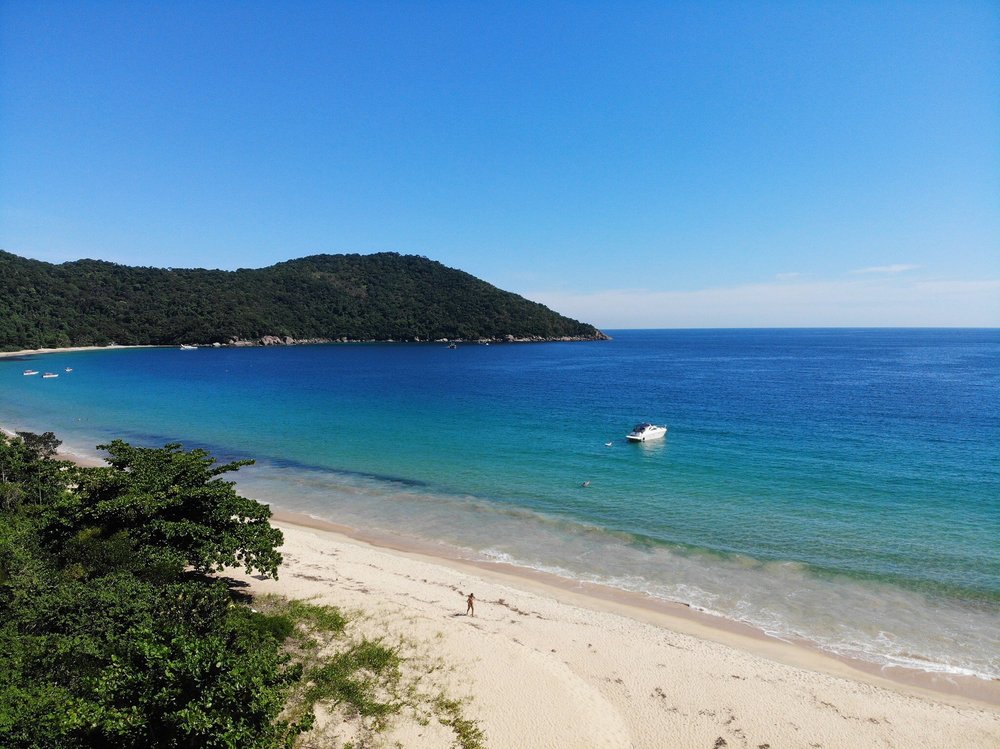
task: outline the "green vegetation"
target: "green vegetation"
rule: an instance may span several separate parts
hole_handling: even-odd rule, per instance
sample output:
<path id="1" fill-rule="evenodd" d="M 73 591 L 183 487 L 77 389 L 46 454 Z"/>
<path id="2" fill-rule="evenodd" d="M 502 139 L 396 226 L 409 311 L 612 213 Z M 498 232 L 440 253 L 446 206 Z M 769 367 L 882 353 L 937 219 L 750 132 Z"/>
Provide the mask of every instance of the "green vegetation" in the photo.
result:
<path id="1" fill-rule="evenodd" d="M 276 576 L 281 534 L 267 523 L 269 509 L 235 494 L 232 484 L 217 477 L 236 466 L 218 466 L 200 450 L 184 454 L 176 445 L 153 451 L 115 442 L 110 445 L 111 467 L 83 469 L 50 457 L 59 441 L 50 434 L 0 438 L 0 483 L 3 502 L 0 531 L 0 744 L 7 747 L 288 746 L 302 725 L 278 719 L 287 690 L 300 678 L 300 669 L 280 651 L 274 638 L 246 606 L 238 606 L 227 583 L 206 573 L 239 563 L 249 571 Z"/>
<path id="2" fill-rule="evenodd" d="M 84 468 L 53 458 L 59 442 L 53 434 L 20 434 L 12 439 L 0 434 L 0 746 L 10 749 L 101 747 L 293 747 L 316 732 L 317 714 L 351 722 L 365 746 L 403 709 L 451 727 L 456 748 L 475 749 L 482 746 L 480 729 L 461 715 L 460 704 L 441 695 L 428 699 L 405 677 L 400 649 L 350 632 L 350 618 L 335 608 L 273 597 L 249 600 L 236 581 L 210 574 L 233 566 L 276 578 L 282 534 L 268 524 L 269 509 L 237 494 L 232 483 L 219 477 L 243 464 L 218 465 L 203 450 L 183 451 L 177 444 L 155 449 L 135 447 L 117 440 L 106 446 L 110 467 Z"/>
<path id="3" fill-rule="evenodd" d="M 598 330 L 427 258 L 387 253 L 368 255 L 318 255 L 285 262 L 267 268 L 232 271 L 130 267 L 99 261 L 85 260 L 54 265 L 0 251 L 0 349 L 122 344 L 224 343 L 235 340 L 257 341 L 266 336 L 295 339 L 400 340 L 536 338 L 603 338 Z"/>
<path id="4" fill-rule="evenodd" d="M 485 734 L 475 722 L 462 716 L 461 702 L 439 695 L 434 704 L 441 723 L 450 727 L 456 737 L 458 746 L 462 749 L 485 749 Z"/>

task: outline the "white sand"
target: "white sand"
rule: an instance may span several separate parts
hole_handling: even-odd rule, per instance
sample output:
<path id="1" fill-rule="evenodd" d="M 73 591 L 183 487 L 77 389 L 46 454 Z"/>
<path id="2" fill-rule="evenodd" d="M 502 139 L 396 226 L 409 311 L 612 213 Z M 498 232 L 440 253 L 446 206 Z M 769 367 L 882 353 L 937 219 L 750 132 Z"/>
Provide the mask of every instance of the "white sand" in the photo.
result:
<path id="1" fill-rule="evenodd" d="M 983 682 L 975 697 L 939 694 L 858 671 L 838 660 L 793 645 L 711 627 L 693 620 L 604 600 L 470 565 L 379 547 L 329 531 L 282 522 L 285 561 L 279 582 L 246 578 L 256 592 L 272 592 L 369 612 L 362 625 L 370 635 L 409 640 L 452 666 L 431 674 L 454 697 L 467 699 L 466 711 L 486 732 L 488 746 L 500 748 L 681 747 L 1000 747 L 1000 684 Z M 389 736 L 410 749 L 449 745 L 438 724 L 425 726 L 403 719 Z M 474 618 L 465 615 L 465 596 L 473 591 L 478 601 Z"/>
<path id="2" fill-rule="evenodd" d="M 158 347 L 152 344 L 146 345 L 116 345 L 98 346 L 81 346 L 57 348 L 47 348 L 27 349 L 15 351 L 0 352 L 0 358 L 7 358 L 58 353 L 67 353 L 98 350 L 108 350 L 132 348 L 145 348 Z"/>

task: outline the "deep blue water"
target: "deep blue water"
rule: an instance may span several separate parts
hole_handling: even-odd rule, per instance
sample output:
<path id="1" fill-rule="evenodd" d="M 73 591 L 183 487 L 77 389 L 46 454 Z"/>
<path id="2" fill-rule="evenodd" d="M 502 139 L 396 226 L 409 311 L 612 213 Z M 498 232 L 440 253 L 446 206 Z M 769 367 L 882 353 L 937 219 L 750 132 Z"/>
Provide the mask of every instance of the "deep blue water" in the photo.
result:
<path id="1" fill-rule="evenodd" d="M 1000 640 L 1000 330 L 693 330 L 689 331 L 613 331 L 613 342 L 498 345 L 369 344 L 240 349 L 141 349 L 46 355 L 28 361 L 0 360 L 0 425 L 56 433 L 81 452 L 116 435 L 145 445 L 176 441 L 209 448 L 222 457 L 255 457 L 259 465 L 238 475 L 245 494 L 361 528 L 376 528 L 446 544 L 468 556 L 501 560 L 677 600 L 751 623 L 780 636 L 804 637 L 834 651 L 879 661 L 998 677 Z M 641 419 L 670 426 L 666 440 L 648 445 L 627 444 L 623 435 Z M 57 380 L 21 376 L 27 366 L 63 373 Z"/>

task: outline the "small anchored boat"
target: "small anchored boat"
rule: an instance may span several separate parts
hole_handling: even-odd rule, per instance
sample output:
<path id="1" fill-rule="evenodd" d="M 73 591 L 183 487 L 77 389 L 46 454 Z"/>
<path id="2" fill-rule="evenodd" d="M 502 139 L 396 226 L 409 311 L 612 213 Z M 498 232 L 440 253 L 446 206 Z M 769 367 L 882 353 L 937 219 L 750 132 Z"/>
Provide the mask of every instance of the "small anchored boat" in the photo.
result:
<path id="1" fill-rule="evenodd" d="M 48 379 L 60 377 L 58 373 L 47 372 L 42 375 L 43 380 L 44 379 Z"/>
<path id="2" fill-rule="evenodd" d="M 663 438 L 667 432 L 667 427 L 644 422 L 634 426 L 631 432 L 626 435 L 627 440 L 637 442 L 643 442 Z"/>
<path id="3" fill-rule="evenodd" d="M 23 375 L 26 376 L 30 376 L 39 374 L 39 370 L 34 370 L 28 369 L 23 371 Z"/>

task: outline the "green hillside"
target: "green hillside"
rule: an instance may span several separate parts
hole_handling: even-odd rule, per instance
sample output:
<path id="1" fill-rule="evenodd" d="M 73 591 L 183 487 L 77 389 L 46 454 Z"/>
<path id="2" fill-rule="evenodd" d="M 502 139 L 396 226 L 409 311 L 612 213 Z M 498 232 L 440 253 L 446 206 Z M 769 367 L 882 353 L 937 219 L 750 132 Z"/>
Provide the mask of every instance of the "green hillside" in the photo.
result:
<path id="1" fill-rule="evenodd" d="M 280 263 L 266 268 L 231 271 L 132 267 L 91 260 L 52 264 L 0 251 L 0 349 L 117 344 L 163 344 L 259 341 L 266 336 L 297 340 L 356 340 L 515 339 L 605 338 L 595 327 L 556 314 L 544 306 L 499 289 L 468 274 L 423 257 L 384 253 L 369 255 L 317 255 Z"/>

